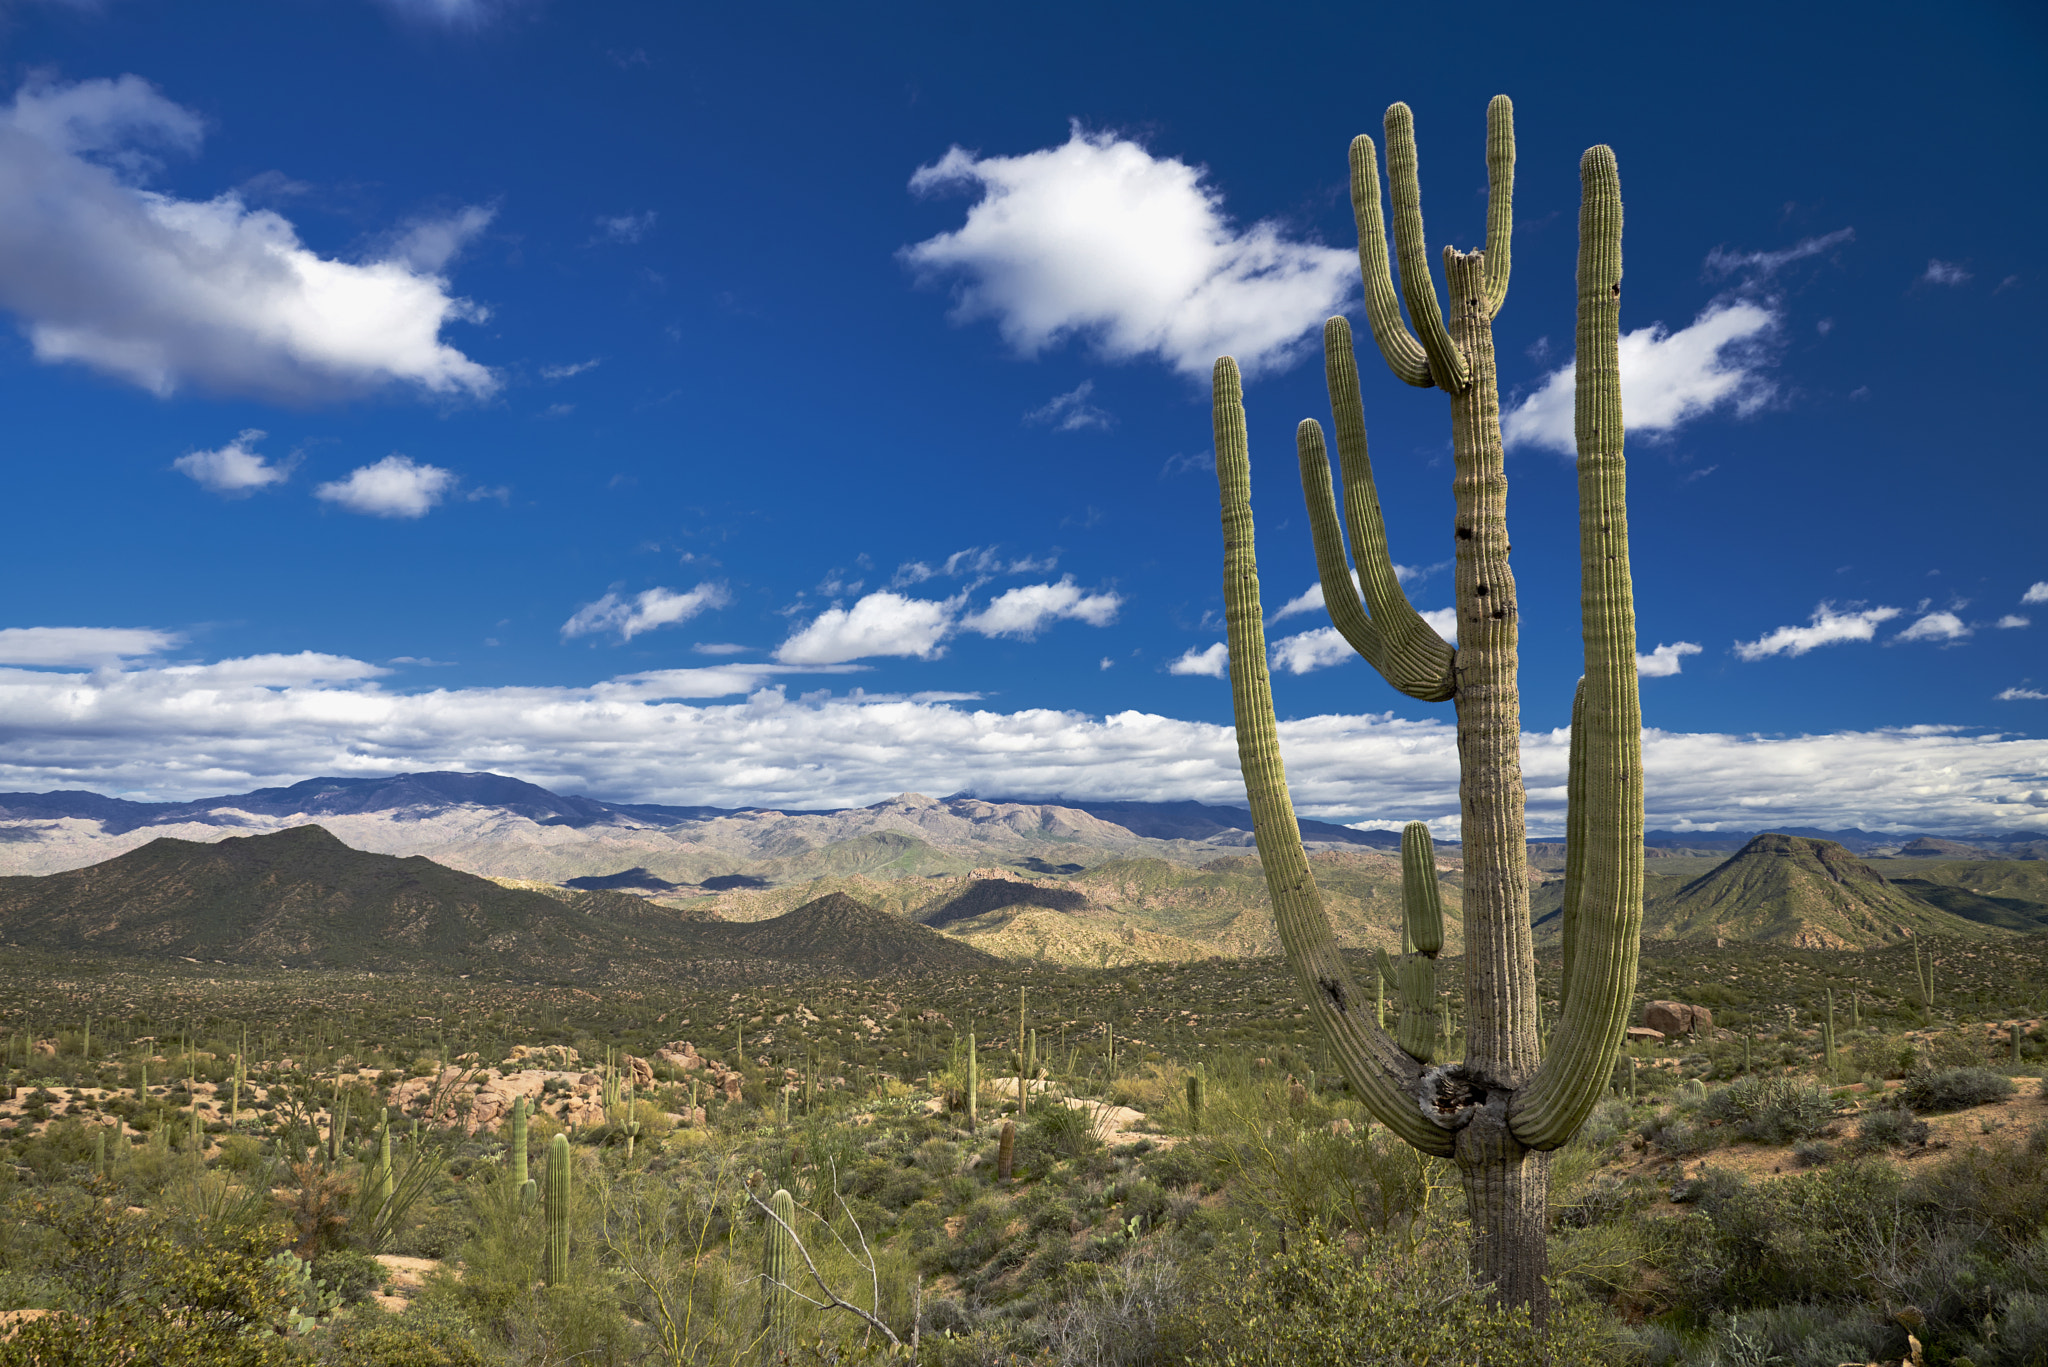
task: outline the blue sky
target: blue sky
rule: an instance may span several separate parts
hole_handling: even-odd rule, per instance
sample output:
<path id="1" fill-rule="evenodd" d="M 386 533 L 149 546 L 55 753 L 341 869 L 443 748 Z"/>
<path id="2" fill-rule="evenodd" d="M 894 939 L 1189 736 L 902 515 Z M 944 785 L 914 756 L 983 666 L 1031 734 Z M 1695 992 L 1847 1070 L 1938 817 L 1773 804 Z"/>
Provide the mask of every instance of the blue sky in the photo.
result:
<path id="1" fill-rule="evenodd" d="M 0 785 L 182 797 L 327 774 L 486 767 L 610 798 L 829 805 L 909 790 L 1234 799 L 1227 685 L 1196 670 L 1222 634 L 1206 371 L 1220 350 L 1245 360 L 1268 616 L 1315 578 L 1291 452 L 1294 423 L 1329 413 L 1314 339 L 1323 316 L 1359 307 L 1344 148 L 1398 98 L 1415 108 L 1431 251 L 1482 235 L 1486 99 L 1517 101 L 1514 281 L 1499 322 L 1534 828 L 1561 820 L 1561 736 L 1577 666 L 1575 488 L 1566 446 L 1578 153 L 1609 142 L 1624 179 L 1630 492 L 1654 823 L 2008 827 L 2048 823 L 2048 537 L 2042 534 L 2040 235 L 2048 26 L 2033 6 L 1477 8 L 1463 25 L 1352 6 L 996 9 L 334 0 L 257 3 L 48 2 L 4 9 L 0 367 L 13 495 L 0 652 Z M 1279 704 L 1304 809 L 1339 820 L 1455 822 L 1449 711 L 1403 700 L 1358 661 L 1324 650 L 1316 611 L 1276 618 Z M 1441 394 L 1405 388 L 1368 352 L 1360 371 L 1393 552 L 1425 610 L 1449 603 L 1449 422 Z"/>

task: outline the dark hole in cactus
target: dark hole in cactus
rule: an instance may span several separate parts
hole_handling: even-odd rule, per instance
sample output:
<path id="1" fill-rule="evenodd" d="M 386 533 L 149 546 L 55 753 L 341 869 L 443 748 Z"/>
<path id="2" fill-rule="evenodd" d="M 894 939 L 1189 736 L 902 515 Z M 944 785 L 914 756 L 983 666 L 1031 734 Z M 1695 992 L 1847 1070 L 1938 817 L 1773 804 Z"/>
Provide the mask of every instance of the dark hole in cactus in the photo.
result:
<path id="1" fill-rule="evenodd" d="M 1452 1116 L 1471 1107 L 1484 1107 L 1488 1100 L 1488 1092 L 1486 1088 L 1466 1075 L 1461 1064 L 1453 1064 L 1436 1071 L 1434 1078 L 1434 1094 L 1430 1100 L 1441 1116 Z"/>
<path id="2" fill-rule="evenodd" d="M 1459 540 L 1468 540 L 1472 539 L 1473 535 L 1472 529 L 1468 527 L 1460 526 L 1456 528 L 1456 535 Z"/>
<path id="3" fill-rule="evenodd" d="M 1475 596 L 1485 597 L 1489 592 L 1489 587 L 1483 584 L 1475 585 Z"/>
<path id="4" fill-rule="evenodd" d="M 1342 1013 L 1348 1009 L 1342 984 L 1336 980 L 1325 978 L 1319 980 L 1319 985 L 1337 1012 Z"/>
<path id="5" fill-rule="evenodd" d="M 1503 619 L 1506 614 L 1504 609 L 1496 609 L 1490 615 L 1493 619 L 1498 620 Z"/>
<path id="6" fill-rule="evenodd" d="M 1621 291 L 1618 283 L 1611 286 L 1611 293 L 1613 297 L 1618 297 Z"/>

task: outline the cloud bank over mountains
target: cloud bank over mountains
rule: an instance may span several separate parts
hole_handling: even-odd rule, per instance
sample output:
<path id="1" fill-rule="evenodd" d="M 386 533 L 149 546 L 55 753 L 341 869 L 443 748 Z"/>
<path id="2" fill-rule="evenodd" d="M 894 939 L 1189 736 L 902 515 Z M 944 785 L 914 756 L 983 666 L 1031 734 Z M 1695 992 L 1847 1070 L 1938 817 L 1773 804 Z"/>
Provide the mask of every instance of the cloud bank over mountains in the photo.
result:
<path id="1" fill-rule="evenodd" d="M 998 713 L 959 695 L 787 697 L 777 677 L 842 673 L 851 667 L 736 664 L 628 675 L 583 687 L 388 690 L 382 666 L 313 651 L 193 664 L 100 667 L 87 672 L 0 668 L 0 728 L 11 736 L 0 789 L 74 789 L 184 799 L 313 777 L 482 768 L 612 799 L 722 805 L 859 806 L 904 791 L 1243 803 L 1231 728 L 1132 711 L 1102 717 L 1052 709 Z M 1976 830 L 2048 823 L 2048 740 L 1930 727 L 1783 737 L 1646 732 L 1645 755 L 1651 824 L 1676 829 L 1719 824 L 1748 829 L 1774 821 L 1840 827 Z M 1456 817 L 1456 730 L 1447 720 L 1407 721 L 1388 714 L 1286 720 L 1279 728 L 1297 804 L 1304 815 L 1339 822 Z M 1533 833 L 1561 830 L 1568 737 L 1562 729 L 1523 737 Z M 81 654 L 88 641 L 22 640 L 9 656 Z M 104 656 L 150 643 L 109 638 L 97 643 Z"/>

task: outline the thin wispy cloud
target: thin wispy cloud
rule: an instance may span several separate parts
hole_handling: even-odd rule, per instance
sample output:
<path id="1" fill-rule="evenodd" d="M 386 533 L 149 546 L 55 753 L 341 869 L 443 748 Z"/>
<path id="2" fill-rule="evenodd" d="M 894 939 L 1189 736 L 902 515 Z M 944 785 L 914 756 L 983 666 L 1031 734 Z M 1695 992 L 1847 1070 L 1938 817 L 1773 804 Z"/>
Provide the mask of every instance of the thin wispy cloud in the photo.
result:
<path id="1" fill-rule="evenodd" d="M 626 244 L 634 244 L 643 240 L 652 232 L 657 220 L 657 212 L 650 210 L 641 213 L 617 216 L 600 216 L 596 221 L 600 238 L 605 241 Z"/>
<path id="2" fill-rule="evenodd" d="M 1854 228 L 1846 227 L 1826 234 L 1805 238 L 1791 247 L 1772 251 L 1735 252 L 1718 246 L 1709 253 L 1705 263 L 1708 273 L 1715 276 L 1742 275 L 1755 282 L 1764 281 L 1794 262 L 1821 255 L 1854 239 Z"/>
<path id="3" fill-rule="evenodd" d="M 2031 688 L 2016 686 L 2006 689 L 1995 695 L 1995 699 L 2001 701 L 2048 700 L 2048 692 Z"/>
<path id="4" fill-rule="evenodd" d="M 60 667 L 71 666 L 94 667 L 163 653 L 184 643 L 183 634 L 147 628 L 41 627 L 0 629 L 0 665 Z"/>
<path id="5" fill-rule="evenodd" d="M 1661 434 L 1717 411 L 1727 410 L 1744 417 L 1767 404 L 1775 392 L 1763 369 L 1756 345 L 1780 320 L 1771 308 L 1746 298 L 1713 303 L 1687 327 L 1673 333 L 1659 322 L 1621 335 L 1619 347 L 1623 411 L 1630 434 Z M 1558 368 L 1503 416 L 1503 437 L 1508 447 L 1533 446 L 1574 455 L 1574 366 Z"/>
<path id="6" fill-rule="evenodd" d="M 1960 286 L 1973 278 L 1972 273 L 1960 264 L 1937 259 L 1930 259 L 1926 269 L 1920 278 L 1921 283 L 1943 286 Z"/>
<path id="7" fill-rule="evenodd" d="M 357 468 L 343 479 L 318 485 L 315 490 L 316 497 L 352 512 L 395 519 L 415 519 L 423 517 L 453 490 L 458 480 L 451 471 L 430 464 L 418 463 L 401 454 L 394 453 L 371 465 Z"/>
<path id="8" fill-rule="evenodd" d="M 1778 655 L 1797 657 L 1825 645 L 1873 640 L 1879 626 L 1901 615 L 1900 610 L 1892 607 L 1881 607 L 1838 613 L 1830 602 L 1821 602 L 1806 626 L 1785 625 L 1752 642 L 1737 642 L 1733 648 L 1736 655 L 1744 661 L 1754 661 Z"/>
<path id="9" fill-rule="evenodd" d="M 1154 155 L 1134 141 L 1074 125 L 1066 144 L 1021 155 L 982 157 L 957 147 L 915 173 L 909 183 L 915 193 L 979 192 L 961 227 L 903 249 L 902 256 L 922 280 L 953 282 L 956 321 L 992 319 L 1006 342 L 1030 356 L 1069 339 L 1083 339 L 1109 360 L 1158 357 L 1189 378 L 1206 380 L 1216 356 L 1229 352 L 1249 373 L 1290 364 L 1325 317 L 1340 310 L 1358 289 L 1355 253 L 1293 238 L 1275 221 L 1239 227 L 1224 213 L 1222 195 L 1196 166 Z"/>
<path id="10" fill-rule="evenodd" d="M 541 367 L 539 374 L 546 380 L 558 380 L 572 377 L 596 368 L 601 364 L 601 358 L 592 358 L 581 362 Z"/>
<path id="11" fill-rule="evenodd" d="M 190 452 L 172 461 L 172 467 L 210 491 L 231 498 L 248 496 L 258 490 L 287 482 L 297 462 L 296 458 L 274 465 L 252 448 L 267 435 L 260 429 L 245 429 L 232 441 L 217 449 Z"/>
<path id="12" fill-rule="evenodd" d="M 1092 428 L 1106 429 L 1114 423 L 1111 415 L 1087 402 L 1094 389 L 1094 380 L 1084 380 L 1075 389 L 1056 396 L 1043 406 L 1026 414 L 1024 419 L 1029 423 L 1049 426 L 1058 431 L 1077 431 Z"/>
<path id="13" fill-rule="evenodd" d="M 906 562 L 898 567 L 890 581 L 893 588 L 906 588 L 940 577 L 979 579 L 999 575 L 1043 573 L 1056 568 L 1058 555 L 1003 557 L 999 547 L 970 547 L 953 553 L 935 565 L 921 561 Z"/>
<path id="14" fill-rule="evenodd" d="M 483 310 L 449 293 L 441 275 L 404 257 L 403 250 L 432 255 L 418 226 L 408 247 L 360 264 L 325 258 L 302 245 L 292 224 L 274 211 L 249 208 L 233 191 L 200 202 L 143 188 L 165 154 L 194 154 L 201 143 L 201 120 L 133 75 L 68 84 L 31 79 L 0 115 L 0 236 L 0 305 L 16 315 L 39 361 L 78 363 L 165 396 L 191 385 L 226 393 L 302 402 L 336 398 L 397 381 L 439 394 L 487 395 L 498 385 L 491 372 L 440 338 L 449 323 L 483 317 Z M 442 243 L 452 242 L 458 229 L 443 228 Z"/>
<path id="15" fill-rule="evenodd" d="M 581 607 L 559 630 L 563 640 L 592 635 L 616 634 L 622 644 L 645 632 L 686 622 L 705 611 L 726 606 L 732 600 L 725 585 L 707 581 L 684 593 L 658 586 L 624 598 L 615 590 Z M 720 653 L 715 649 L 697 648 L 704 653 Z"/>

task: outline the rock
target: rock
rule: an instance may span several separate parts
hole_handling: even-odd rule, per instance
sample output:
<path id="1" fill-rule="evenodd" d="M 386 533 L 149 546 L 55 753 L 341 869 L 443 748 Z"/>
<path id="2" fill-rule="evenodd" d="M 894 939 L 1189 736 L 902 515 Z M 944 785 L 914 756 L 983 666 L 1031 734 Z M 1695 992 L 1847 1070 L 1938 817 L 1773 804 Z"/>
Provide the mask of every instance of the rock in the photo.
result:
<path id="1" fill-rule="evenodd" d="M 1650 1001 L 1644 1007 L 1642 1024 L 1667 1036 L 1685 1034 L 1689 1035 L 1710 1031 L 1714 1028 L 1711 1011 L 1706 1008 L 1672 1001 Z"/>
<path id="2" fill-rule="evenodd" d="M 1644 1027 L 1630 1027 L 1625 1030 L 1625 1038 L 1629 1040 L 1637 1040 L 1654 1043 L 1663 1041 L 1666 1037 L 1663 1031 Z"/>
<path id="3" fill-rule="evenodd" d="M 726 1100 L 730 1103 L 735 1103 L 740 1100 L 742 1084 L 741 1074 L 735 1072 L 726 1074 L 722 1080 L 721 1084 Z"/>
<path id="4" fill-rule="evenodd" d="M 58 1051 L 57 1041 L 52 1038 L 35 1041 L 32 1048 L 35 1056 L 40 1057 L 54 1057 Z"/>
<path id="5" fill-rule="evenodd" d="M 1352 1136 L 1355 1132 L 1355 1126 L 1349 1118 L 1338 1118 L 1327 1123 L 1326 1128 L 1332 1135 L 1343 1136 Z"/>
<path id="6" fill-rule="evenodd" d="M 625 1065 L 630 1069 L 632 1085 L 637 1089 L 644 1089 L 653 1087 L 655 1080 L 651 1064 L 648 1060 L 627 1054 L 624 1059 Z"/>

